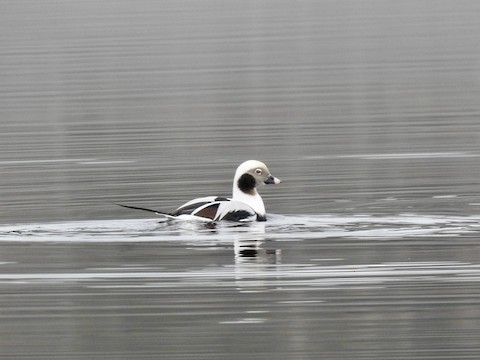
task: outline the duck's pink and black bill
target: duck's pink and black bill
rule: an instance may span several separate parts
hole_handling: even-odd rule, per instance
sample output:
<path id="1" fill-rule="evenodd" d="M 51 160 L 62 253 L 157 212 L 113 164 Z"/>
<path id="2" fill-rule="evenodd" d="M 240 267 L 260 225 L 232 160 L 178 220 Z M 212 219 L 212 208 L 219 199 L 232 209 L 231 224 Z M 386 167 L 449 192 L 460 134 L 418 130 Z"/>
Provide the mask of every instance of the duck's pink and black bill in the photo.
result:
<path id="1" fill-rule="evenodd" d="M 265 184 L 280 184 L 281 182 L 281 180 L 271 175 L 270 175 L 266 181 L 265 180 Z"/>

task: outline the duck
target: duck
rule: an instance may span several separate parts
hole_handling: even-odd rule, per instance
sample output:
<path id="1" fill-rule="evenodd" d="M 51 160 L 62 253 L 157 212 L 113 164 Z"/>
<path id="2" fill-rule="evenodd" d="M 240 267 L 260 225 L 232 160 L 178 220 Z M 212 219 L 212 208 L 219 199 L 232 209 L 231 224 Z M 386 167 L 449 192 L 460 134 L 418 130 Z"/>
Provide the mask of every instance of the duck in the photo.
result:
<path id="1" fill-rule="evenodd" d="M 262 198 L 258 192 L 257 188 L 264 185 L 268 185 L 272 184 L 277 185 L 283 182 L 272 175 L 267 167 L 263 162 L 256 160 L 248 160 L 239 165 L 235 172 L 231 197 L 211 196 L 197 198 L 189 201 L 182 205 L 172 212 L 166 212 L 129 205 L 116 204 L 126 208 L 147 211 L 163 216 L 169 219 L 182 220 L 196 220 L 212 222 L 223 221 L 245 222 L 262 221 L 267 221 L 265 206 Z"/>

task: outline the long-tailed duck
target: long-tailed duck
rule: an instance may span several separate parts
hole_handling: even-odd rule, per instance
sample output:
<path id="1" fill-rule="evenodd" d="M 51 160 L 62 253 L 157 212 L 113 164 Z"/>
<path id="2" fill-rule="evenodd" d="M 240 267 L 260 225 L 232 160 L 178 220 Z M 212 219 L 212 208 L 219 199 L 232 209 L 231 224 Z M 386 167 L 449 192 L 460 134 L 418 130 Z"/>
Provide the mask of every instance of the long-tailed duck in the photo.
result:
<path id="1" fill-rule="evenodd" d="M 119 204 L 118 205 L 128 208 L 153 212 L 159 215 L 162 215 L 172 219 L 198 220 L 209 221 L 218 221 L 222 220 L 243 222 L 258 221 L 266 221 L 266 216 L 265 207 L 262 199 L 257 191 L 257 187 L 266 184 L 280 184 L 281 180 L 271 175 L 266 165 L 259 161 L 253 160 L 249 160 L 238 166 L 234 176 L 232 197 L 228 198 L 215 196 L 204 197 L 194 199 L 184 204 L 171 213 L 138 207 Z"/>

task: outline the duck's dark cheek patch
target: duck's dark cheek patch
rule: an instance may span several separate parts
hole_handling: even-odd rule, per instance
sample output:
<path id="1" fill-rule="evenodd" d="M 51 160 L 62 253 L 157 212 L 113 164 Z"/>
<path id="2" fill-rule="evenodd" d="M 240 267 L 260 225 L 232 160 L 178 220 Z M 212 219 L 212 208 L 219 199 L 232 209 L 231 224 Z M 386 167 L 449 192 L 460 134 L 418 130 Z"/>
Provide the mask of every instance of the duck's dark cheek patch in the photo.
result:
<path id="1" fill-rule="evenodd" d="M 255 178 L 252 175 L 248 174 L 243 174 L 239 179 L 237 184 L 240 190 L 245 193 L 253 195 L 256 184 Z"/>

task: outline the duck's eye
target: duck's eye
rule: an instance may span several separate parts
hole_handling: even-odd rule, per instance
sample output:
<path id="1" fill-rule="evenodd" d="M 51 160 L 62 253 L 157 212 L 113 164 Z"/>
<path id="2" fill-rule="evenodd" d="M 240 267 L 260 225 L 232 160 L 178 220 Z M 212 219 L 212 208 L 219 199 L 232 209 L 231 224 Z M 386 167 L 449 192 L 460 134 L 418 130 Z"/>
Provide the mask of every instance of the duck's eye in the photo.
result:
<path id="1" fill-rule="evenodd" d="M 261 175 L 263 171 L 261 171 L 263 170 L 259 168 L 255 170 L 255 172 L 257 175 Z"/>

